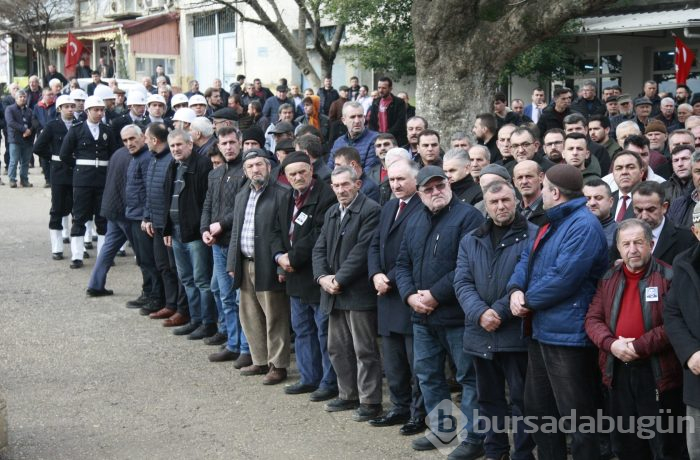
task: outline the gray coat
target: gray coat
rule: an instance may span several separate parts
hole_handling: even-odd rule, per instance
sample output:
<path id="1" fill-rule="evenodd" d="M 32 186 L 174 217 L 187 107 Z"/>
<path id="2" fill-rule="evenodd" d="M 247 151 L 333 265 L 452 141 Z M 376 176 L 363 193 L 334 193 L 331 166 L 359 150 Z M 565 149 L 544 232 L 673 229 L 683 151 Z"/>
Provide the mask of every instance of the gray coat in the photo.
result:
<path id="1" fill-rule="evenodd" d="M 313 271 L 315 280 L 326 275 L 334 275 L 342 290 L 341 294 L 331 295 L 321 289 L 321 309 L 325 312 L 329 312 L 334 308 L 344 310 L 373 310 L 377 307 L 376 291 L 368 279 L 368 266 L 367 255 L 369 246 L 379 221 L 381 208 L 377 203 L 360 193 L 350 206 L 341 223 L 339 204 L 333 205 L 326 213 L 320 235 L 313 250 Z"/>

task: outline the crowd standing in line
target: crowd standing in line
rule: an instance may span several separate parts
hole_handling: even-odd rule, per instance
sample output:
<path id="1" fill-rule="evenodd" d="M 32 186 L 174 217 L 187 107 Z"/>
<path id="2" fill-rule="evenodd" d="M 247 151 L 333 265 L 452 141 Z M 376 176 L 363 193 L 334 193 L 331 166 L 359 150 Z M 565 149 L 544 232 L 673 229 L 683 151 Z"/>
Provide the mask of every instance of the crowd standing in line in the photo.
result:
<path id="1" fill-rule="evenodd" d="M 218 78 L 202 93 L 194 80 L 186 93 L 174 94 L 162 67 L 126 95 L 111 78 L 113 71 L 103 63 L 96 72 L 80 67 L 93 80 L 85 92 L 49 66 L 43 89 L 35 76 L 24 90 L 13 84 L 3 103 L 3 129 L 9 153 L 4 160 L 10 187 L 32 187 L 27 173 L 34 153 L 39 157 L 51 195 L 49 230 L 52 259 L 63 260 L 64 244 L 70 243 L 70 268 L 81 269 L 97 234 L 97 255 L 87 286 L 88 297 L 109 296 L 107 273 L 129 242 L 141 273 L 141 295 L 126 304 L 182 336 L 219 348 L 208 356 L 211 362 L 228 362 L 244 376 L 259 376 L 264 386 L 286 382 L 294 350 L 299 379 L 283 388 L 290 395 L 306 394 L 329 412 L 352 411 L 352 419 L 377 427 L 398 426 L 415 450 L 432 450 L 455 438 L 460 441 L 448 459 L 533 459 L 550 459 L 647 458 L 700 458 L 700 324 L 700 95 L 679 84 L 674 94 L 659 95 L 657 82 L 647 81 L 638 95 L 624 94 L 619 86 L 604 88 L 601 99 L 593 81 L 575 91 L 559 86 L 547 102 L 544 89 L 534 88 L 530 104 L 495 93 L 492 108 L 476 115 L 471 137 L 458 131 L 447 140 L 410 106 L 407 93 L 394 93 L 392 79 L 381 77 L 374 92 L 355 77 L 336 90 L 329 76 L 315 94 L 281 79 L 274 92 L 240 74 L 227 92 Z M 622 420 L 606 433 L 586 430 L 583 424 L 601 413 Z M 443 403 L 454 398 L 465 419 L 462 425 L 447 424 Z M 643 437 L 633 417 L 659 418 Z M 382 377 L 388 382 L 389 410 L 383 410 Z M 568 432 L 545 429 L 552 419 Z M 512 447 L 506 430 L 514 430 Z M 676 422 L 687 413 L 688 424 Z"/>

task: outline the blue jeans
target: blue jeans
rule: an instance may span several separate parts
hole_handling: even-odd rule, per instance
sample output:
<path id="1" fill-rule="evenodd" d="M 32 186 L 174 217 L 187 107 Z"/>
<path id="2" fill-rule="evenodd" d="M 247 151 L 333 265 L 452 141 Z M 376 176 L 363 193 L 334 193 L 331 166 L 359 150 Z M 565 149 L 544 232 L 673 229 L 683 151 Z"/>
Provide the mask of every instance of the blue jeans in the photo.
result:
<path id="1" fill-rule="evenodd" d="M 185 289 L 188 301 L 190 314 L 190 322 L 194 324 L 216 324 L 216 309 L 211 291 L 210 285 L 212 274 L 212 250 L 200 240 L 184 243 L 173 234 L 172 243 L 173 252 L 175 257 L 178 275 Z"/>
<path id="2" fill-rule="evenodd" d="M 467 420 L 462 434 L 464 441 L 475 444 L 481 444 L 483 440 L 483 435 L 474 433 L 472 416 L 478 408 L 476 382 L 476 374 L 471 356 L 463 352 L 463 327 L 449 327 L 418 324 L 413 323 L 414 339 L 414 370 L 422 392 L 426 411 L 431 419 L 427 420 L 430 429 L 434 432 L 442 431 L 435 417 L 430 417 L 431 413 L 442 401 L 451 399 L 450 393 L 444 371 L 446 355 L 449 354 L 456 366 L 456 381 L 462 385 L 462 396 L 460 408 Z"/>
<path id="3" fill-rule="evenodd" d="M 303 303 L 300 298 L 291 296 L 291 321 L 295 336 L 295 349 L 296 361 L 303 384 L 315 386 L 322 388 L 337 389 L 337 377 L 329 356 L 327 347 L 329 315 L 321 310 L 319 304 Z"/>
<path id="4" fill-rule="evenodd" d="M 239 313 L 238 290 L 233 288 L 233 280 L 226 270 L 228 247 L 215 244 L 213 246 L 213 258 L 214 274 L 213 278 L 217 280 L 220 298 L 223 319 L 222 323 L 227 334 L 228 338 L 226 347 L 229 351 L 249 354 L 250 352 L 248 343 L 240 322 Z"/>
<path id="5" fill-rule="evenodd" d="M 21 183 L 28 183 L 28 175 L 29 163 L 32 156 L 32 152 L 33 144 L 25 144 L 9 143 L 9 150 L 10 158 L 8 172 L 10 182 L 16 182 L 16 174 L 17 164 L 20 163 L 20 179 Z"/>
<path id="6" fill-rule="evenodd" d="M 111 267 L 117 252 L 127 240 L 132 241 L 131 229 L 131 225 L 129 221 L 117 221 L 107 220 L 107 230 L 104 242 L 91 273 L 90 279 L 88 283 L 88 288 L 98 290 L 105 289 L 107 274 Z"/>

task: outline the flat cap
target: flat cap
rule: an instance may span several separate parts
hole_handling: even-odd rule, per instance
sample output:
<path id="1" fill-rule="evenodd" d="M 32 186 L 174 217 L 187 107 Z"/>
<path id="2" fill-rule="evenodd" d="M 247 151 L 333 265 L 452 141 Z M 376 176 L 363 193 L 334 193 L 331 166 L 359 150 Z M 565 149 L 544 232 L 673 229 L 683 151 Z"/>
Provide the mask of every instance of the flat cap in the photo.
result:
<path id="1" fill-rule="evenodd" d="M 448 179 L 444 172 L 442 168 L 433 165 L 429 165 L 424 167 L 419 170 L 417 177 L 417 185 L 422 186 L 434 178 Z"/>
<path id="2" fill-rule="evenodd" d="M 493 174 L 502 177 L 505 181 L 510 183 L 512 179 L 506 168 L 500 165 L 496 164 L 490 164 L 481 169 L 480 175 Z"/>
<path id="3" fill-rule="evenodd" d="M 577 168 L 571 165 L 565 164 L 558 164 L 548 169 L 545 175 L 549 182 L 556 186 L 572 191 L 581 191 L 583 186 L 583 179 L 581 171 Z"/>

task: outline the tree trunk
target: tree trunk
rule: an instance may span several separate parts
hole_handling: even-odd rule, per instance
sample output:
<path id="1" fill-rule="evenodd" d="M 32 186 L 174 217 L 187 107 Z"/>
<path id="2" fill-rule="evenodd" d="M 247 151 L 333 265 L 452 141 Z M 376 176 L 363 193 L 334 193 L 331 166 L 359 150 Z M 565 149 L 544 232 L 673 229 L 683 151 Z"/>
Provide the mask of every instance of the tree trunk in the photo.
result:
<path id="1" fill-rule="evenodd" d="M 321 64 L 321 69 L 322 69 L 321 73 L 323 78 L 326 78 L 327 76 L 331 76 L 332 78 L 334 60 L 322 59 Z M 320 83 L 319 86 L 321 86 Z"/>
<path id="2" fill-rule="evenodd" d="M 606 0 L 532 0 L 510 4 L 500 0 L 414 0 L 411 13 L 416 57 L 416 98 L 417 112 L 429 121 L 430 127 L 440 131 L 444 146 L 455 131 L 470 132 L 477 114 L 492 111 L 492 98 L 497 89 L 496 81 L 503 67 L 519 53 L 541 41 L 557 34 L 567 20 L 592 13 L 606 4 Z"/>

